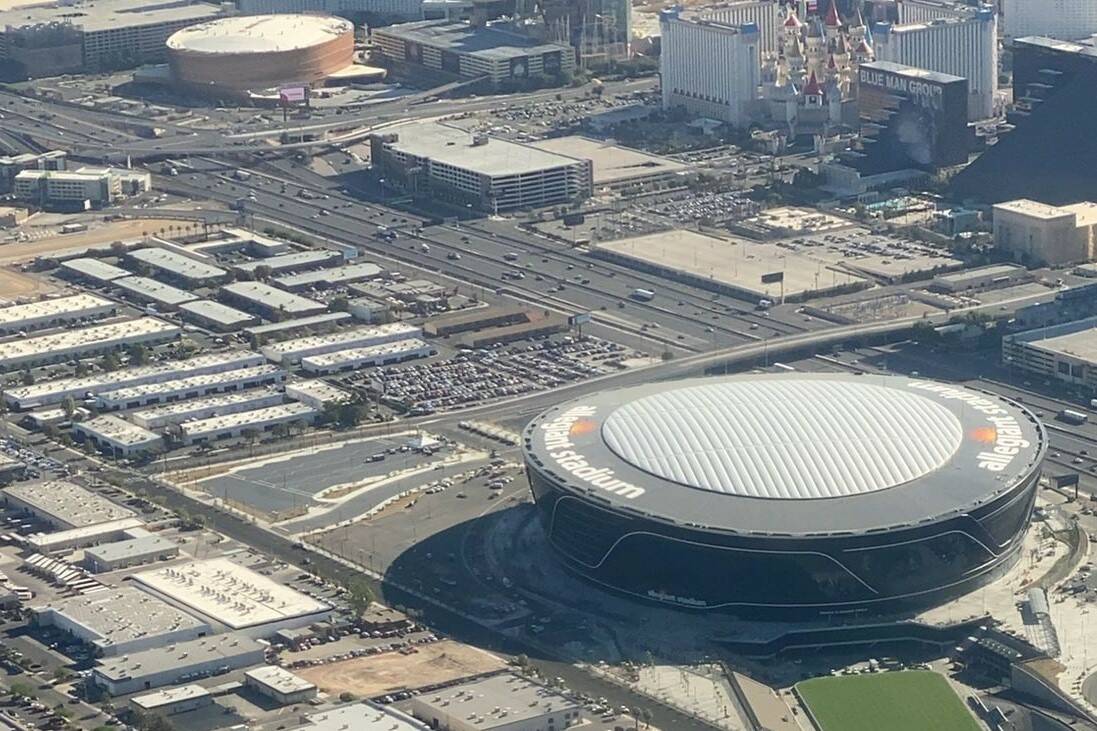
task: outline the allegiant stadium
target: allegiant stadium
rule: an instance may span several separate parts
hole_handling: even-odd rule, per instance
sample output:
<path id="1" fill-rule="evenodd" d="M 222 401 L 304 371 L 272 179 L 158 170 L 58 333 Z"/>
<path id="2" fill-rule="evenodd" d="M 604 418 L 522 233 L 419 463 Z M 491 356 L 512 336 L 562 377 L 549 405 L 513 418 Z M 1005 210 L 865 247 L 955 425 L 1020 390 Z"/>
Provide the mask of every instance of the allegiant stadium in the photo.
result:
<path id="1" fill-rule="evenodd" d="M 940 603 L 975 589 L 1004 574 L 1017 560 L 1032 511 L 1047 438 L 1042 424 L 1026 408 L 999 396 L 957 385 L 895 376 L 790 373 L 695 379 L 607 391 L 553 407 L 536 417 L 523 433 L 529 483 L 550 545 L 571 570 L 606 588 L 650 601 L 693 609 L 765 615 L 909 611 Z"/>

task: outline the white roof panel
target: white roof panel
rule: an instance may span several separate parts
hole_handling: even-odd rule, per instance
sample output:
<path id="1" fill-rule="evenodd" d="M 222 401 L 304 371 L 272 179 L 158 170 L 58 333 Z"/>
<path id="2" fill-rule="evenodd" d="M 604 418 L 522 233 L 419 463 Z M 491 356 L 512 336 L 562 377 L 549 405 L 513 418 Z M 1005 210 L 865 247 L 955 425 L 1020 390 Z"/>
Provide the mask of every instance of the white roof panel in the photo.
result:
<path id="1" fill-rule="evenodd" d="M 831 498 L 869 493 L 909 482 L 940 468 L 959 449 L 964 433 L 959 419 L 939 403 L 916 393 L 865 382 L 787 378 L 778 380 L 743 380 L 723 381 L 652 394 L 617 408 L 606 420 L 601 431 L 607 445 L 622 459 L 656 476 L 702 490 L 738 496 L 777 499 Z"/>

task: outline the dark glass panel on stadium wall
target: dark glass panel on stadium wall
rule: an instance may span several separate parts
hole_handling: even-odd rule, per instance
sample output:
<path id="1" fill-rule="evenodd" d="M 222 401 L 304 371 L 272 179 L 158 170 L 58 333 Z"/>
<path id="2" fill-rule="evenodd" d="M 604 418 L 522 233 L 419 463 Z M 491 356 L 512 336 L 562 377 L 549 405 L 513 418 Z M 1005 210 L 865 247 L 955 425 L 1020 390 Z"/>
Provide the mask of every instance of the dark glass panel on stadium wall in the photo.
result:
<path id="1" fill-rule="evenodd" d="M 735 604 L 772 604 L 795 605 L 811 603 L 841 603 L 875 598 L 872 592 L 829 557 L 805 553 L 767 553 L 685 543 L 650 534 L 633 534 L 621 540 L 597 571 L 597 575 L 631 592 L 650 597 L 652 592 L 683 598 L 689 602 L 701 601 L 708 605 Z"/>
<path id="2" fill-rule="evenodd" d="M 1008 545 L 1029 521 L 1036 494 L 1035 484 L 1040 476 L 1037 472 L 1021 491 L 1019 495 L 1011 495 L 1010 499 L 1017 498 L 1010 504 L 1008 500 L 995 505 L 993 510 L 988 510 L 985 517 L 974 516 L 977 522 L 993 544 L 999 546 Z M 1002 504 L 1008 507 L 1002 508 Z"/>

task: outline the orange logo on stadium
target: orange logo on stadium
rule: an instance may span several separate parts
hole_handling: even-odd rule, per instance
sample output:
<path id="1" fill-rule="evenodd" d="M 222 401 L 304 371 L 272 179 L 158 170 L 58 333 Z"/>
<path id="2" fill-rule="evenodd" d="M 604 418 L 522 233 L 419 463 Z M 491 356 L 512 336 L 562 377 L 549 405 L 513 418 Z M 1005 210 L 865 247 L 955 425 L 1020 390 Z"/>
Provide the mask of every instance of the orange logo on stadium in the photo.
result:
<path id="1" fill-rule="evenodd" d="M 576 421 L 569 429 L 569 435 L 574 436 L 583 435 L 591 432 L 596 429 L 596 423 L 593 421 L 585 419 L 581 419 Z"/>
<path id="2" fill-rule="evenodd" d="M 974 428 L 970 433 L 970 437 L 975 441 L 988 444 L 994 444 L 997 440 L 997 428 L 990 426 Z"/>

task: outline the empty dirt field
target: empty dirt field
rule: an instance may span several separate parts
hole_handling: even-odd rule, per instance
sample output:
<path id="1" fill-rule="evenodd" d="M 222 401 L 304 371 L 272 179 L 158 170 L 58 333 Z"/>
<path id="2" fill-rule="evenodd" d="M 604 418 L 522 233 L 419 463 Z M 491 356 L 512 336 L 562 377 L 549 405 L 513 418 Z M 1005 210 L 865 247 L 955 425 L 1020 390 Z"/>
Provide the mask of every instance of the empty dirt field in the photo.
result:
<path id="1" fill-rule="evenodd" d="M 359 697 L 373 697 L 401 689 L 428 686 L 505 668 L 505 663 L 496 656 L 476 648 L 449 640 L 439 642 L 416 646 L 418 652 L 408 655 L 393 652 L 341 661 L 312 667 L 295 669 L 293 672 L 315 684 L 323 691 L 330 694 L 351 693 Z"/>
<path id="2" fill-rule="evenodd" d="M 42 279 L 8 268 L 0 268 L 0 302 L 9 302 L 23 297 L 43 295 L 58 288 Z"/>
<path id="3" fill-rule="evenodd" d="M 131 241 L 141 238 L 143 234 L 156 235 L 162 230 L 169 234 L 173 226 L 177 232 L 190 226 L 192 222 L 170 219 L 132 219 L 92 225 L 84 232 L 46 236 L 30 241 L 16 242 L 0 245 L 0 265 L 26 261 L 42 256 L 70 250 L 109 244 L 114 241 Z"/>

